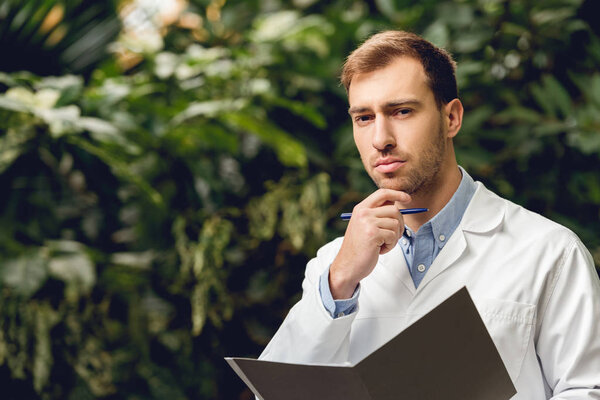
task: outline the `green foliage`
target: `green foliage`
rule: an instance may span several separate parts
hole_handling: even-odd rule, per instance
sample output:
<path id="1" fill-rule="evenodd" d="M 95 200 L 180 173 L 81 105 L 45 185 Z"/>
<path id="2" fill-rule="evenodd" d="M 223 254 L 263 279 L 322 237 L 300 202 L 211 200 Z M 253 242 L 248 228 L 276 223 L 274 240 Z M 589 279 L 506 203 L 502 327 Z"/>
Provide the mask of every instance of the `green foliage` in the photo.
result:
<path id="1" fill-rule="evenodd" d="M 106 57 L 106 46 L 113 41 L 121 28 L 119 19 L 115 14 L 118 1 L 68 0 L 4 0 L 0 5 L 0 47 L 5 55 L 0 60 L 0 70 L 7 71 L 25 70 L 45 75 L 56 74 L 65 70 L 76 73 L 88 73 L 101 61 Z"/>
<path id="2" fill-rule="evenodd" d="M 177 24 L 162 28 L 164 48 L 139 50 L 134 56 L 140 63 L 125 72 L 117 55 L 90 63 L 97 68 L 81 77 L 69 63 L 62 65 L 61 76 L 43 77 L 27 72 L 0 72 L 0 183 L 6 190 L 0 201 L 0 381 L 6 381 L 15 398 L 68 399 L 249 398 L 249 393 L 221 359 L 228 355 L 257 356 L 299 295 L 305 263 L 321 245 L 345 229 L 337 217 L 374 189 L 353 146 L 344 90 L 336 79 L 345 56 L 360 41 L 377 29 L 400 28 L 417 31 L 451 51 L 459 62 L 458 77 L 466 116 L 456 144 L 459 161 L 470 173 L 501 194 L 569 226 L 582 237 L 600 265 L 600 179 L 597 168 L 600 151 L 600 76 L 595 68 L 600 61 L 599 34 L 589 27 L 588 1 L 556 0 L 533 4 L 525 1 L 339 1 L 329 2 L 198 1 L 189 3 L 187 12 L 196 25 Z M 5 33 L 18 22 L 17 3 L 0 6 L 0 27 Z M 56 2 L 44 2 L 38 13 L 22 7 L 37 25 Z M 64 23 L 84 17 L 66 13 Z"/>

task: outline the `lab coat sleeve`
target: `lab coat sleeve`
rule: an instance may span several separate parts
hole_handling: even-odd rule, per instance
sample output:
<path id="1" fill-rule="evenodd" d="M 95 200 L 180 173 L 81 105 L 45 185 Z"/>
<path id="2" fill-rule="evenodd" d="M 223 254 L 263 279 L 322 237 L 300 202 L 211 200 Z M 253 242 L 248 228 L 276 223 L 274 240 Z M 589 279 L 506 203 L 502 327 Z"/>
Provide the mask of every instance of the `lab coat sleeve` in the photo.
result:
<path id="1" fill-rule="evenodd" d="M 333 363 L 338 364 L 345 363 L 348 359 L 350 330 L 357 312 L 334 319 L 324 307 L 319 291 L 319 277 L 335 258 L 341 244 L 341 238 L 332 242 L 320 249 L 315 258 L 308 262 L 302 286 L 303 293 L 301 299 L 290 311 L 284 321 L 259 358 L 263 360 L 297 363 Z"/>
<path id="2" fill-rule="evenodd" d="M 550 388 L 552 399 L 600 399 L 600 283 L 590 254 L 578 238 L 574 237 L 567 249 L 551 286 L 545 307 L 539 310 L 541 314 L 541 323 L 537 340 L 537 351 L 545 378 Z"/>

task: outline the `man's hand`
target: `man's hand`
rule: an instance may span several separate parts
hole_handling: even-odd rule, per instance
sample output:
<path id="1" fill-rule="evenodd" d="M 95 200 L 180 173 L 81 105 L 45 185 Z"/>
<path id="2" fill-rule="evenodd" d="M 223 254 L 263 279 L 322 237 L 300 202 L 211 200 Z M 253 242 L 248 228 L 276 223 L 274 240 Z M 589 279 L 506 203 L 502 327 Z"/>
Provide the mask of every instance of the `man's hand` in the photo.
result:
<path id="1" fill-rule="evenodd" d="M 388 189 L 379 189 L 354 207 L 340 250 L 331 266 L 329 276 L 329 283 L 333 299 L 346 299 L 351 297 L 359 282 L 371 273 L 376 264 L 380 254 L 385 254 L 395 247 L 404 229 L 403 215 L 399 212 L 399 203 L 406 203 L 410 201 L 410 196 L 404 192 Z"/>

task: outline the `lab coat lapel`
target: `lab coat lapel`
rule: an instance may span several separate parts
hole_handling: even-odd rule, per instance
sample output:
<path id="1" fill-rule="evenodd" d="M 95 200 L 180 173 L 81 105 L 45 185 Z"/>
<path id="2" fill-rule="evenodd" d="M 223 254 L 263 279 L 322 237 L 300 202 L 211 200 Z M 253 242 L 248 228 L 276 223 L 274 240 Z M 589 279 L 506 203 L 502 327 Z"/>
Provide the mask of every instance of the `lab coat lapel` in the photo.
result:
<path id="1" fill-rule="evenodd" d="M 397 244 L 390 252 L 380 257 L 379 260 L 387 276 L 393 276 L 400 280 L 413 296 L 416 291 L 416 288 L 408 270 L 408 267 L 400 244 Z"/>
<path id="2" fill-rule="evenodd" d="M 467 246 L 463 231 L 457 228 L 454 233 L 440 252 L 425 275 L 418 288 L 417 291 L 422 290 L 426 285 L 454 263 L 463 253 L 467 247 Z"/>
<path id="3" fill-rule="evenodd" d="M 463 216 L 461 222 L 444 247 L 440 252 L 432 264 L 419 286 L 417 292 L 421 290 L 431 281 L 451 266 L 458 260 L 468 247 L 467 241 L 464 234 L 468 232 L 480 234 L 484 234 L 493 230 L 500 226 L 504 218 L 505 206 L 504 202 L 496 195 L 485 188 L 480 182 L 476 182 L 477 188 Z"/>

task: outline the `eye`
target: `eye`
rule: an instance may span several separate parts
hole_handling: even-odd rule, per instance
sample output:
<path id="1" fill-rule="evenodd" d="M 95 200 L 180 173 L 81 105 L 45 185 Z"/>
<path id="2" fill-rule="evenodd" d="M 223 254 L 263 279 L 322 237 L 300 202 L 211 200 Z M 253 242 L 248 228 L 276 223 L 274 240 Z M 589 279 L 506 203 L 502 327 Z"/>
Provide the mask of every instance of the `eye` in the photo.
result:
<path id="1" fill-rule="evenodd" d="M 366 114 L 368 115 L 359 115 L 355 117 L 354 118 L 355 123 L 359 125 L 359 126 L 363 126 L 373 119 L 373 117 L 374 116 Z"/>
<path id="2" fill-rule="evenodd" d="M 400 108 L 396 110 L 395 110 L 394 114 L 397 115 L 404 116 L 409 114 L 412 113 L 413 110 L 409 108 Z"/>

